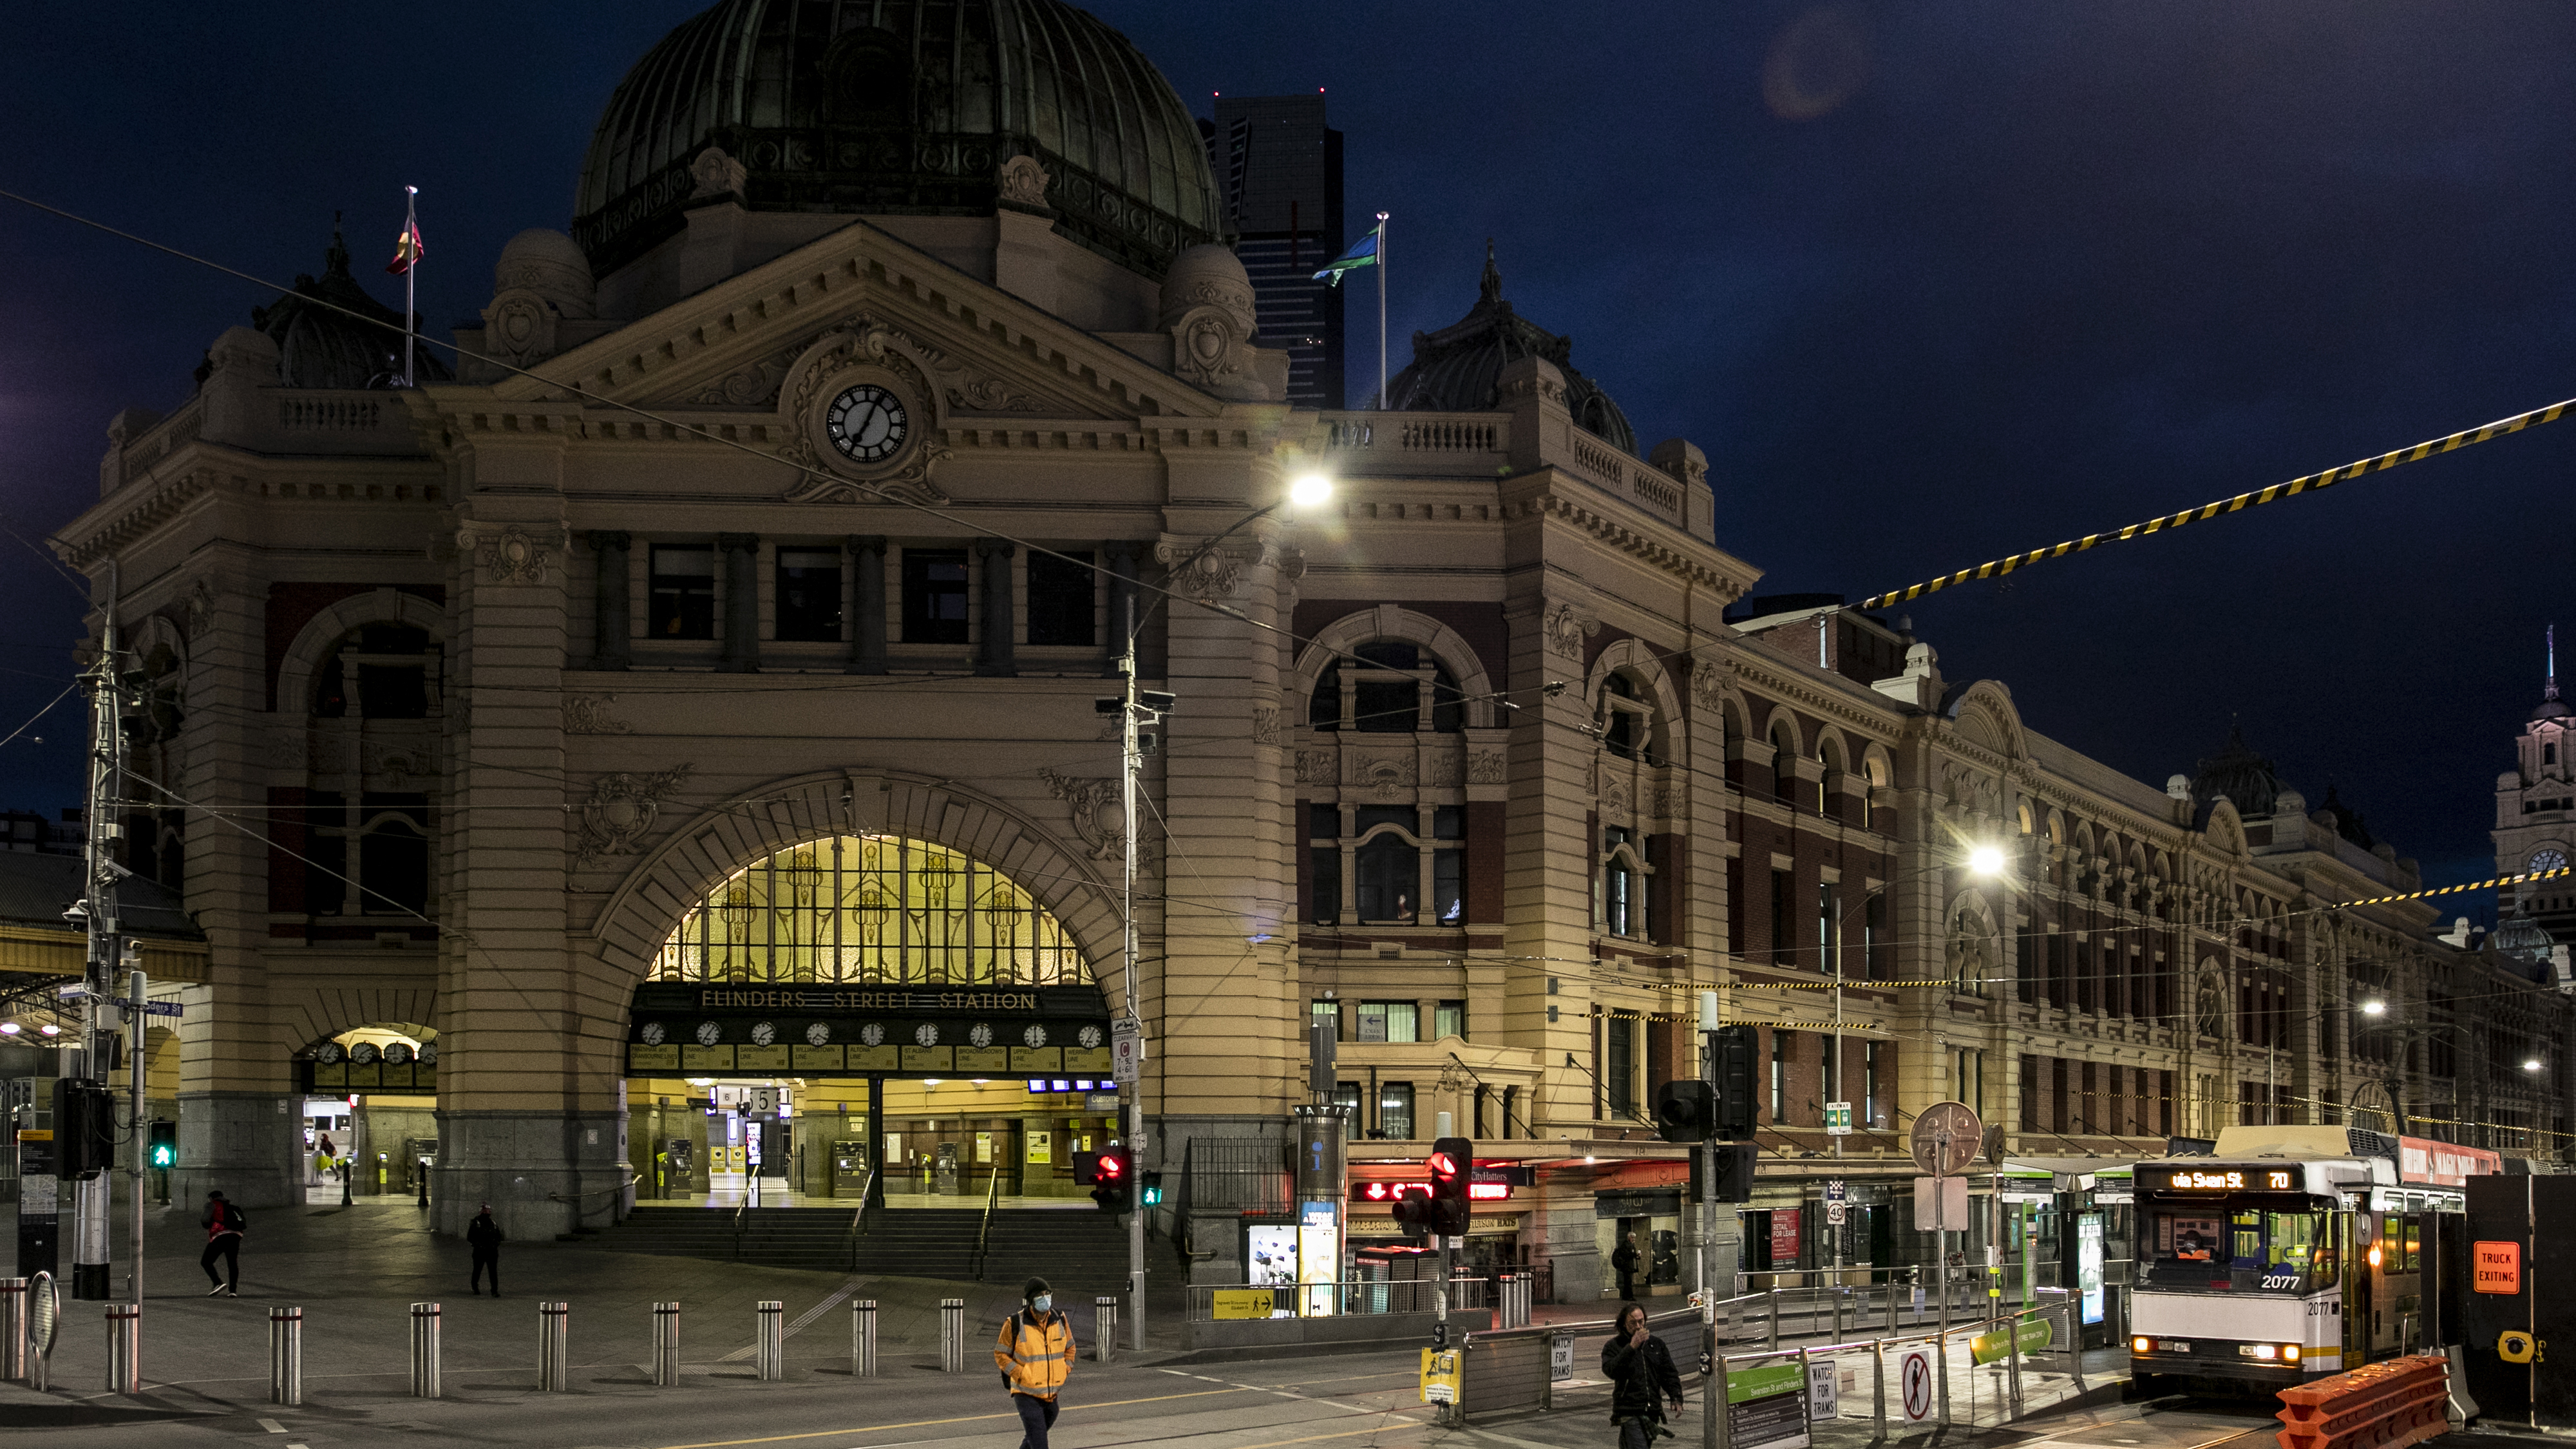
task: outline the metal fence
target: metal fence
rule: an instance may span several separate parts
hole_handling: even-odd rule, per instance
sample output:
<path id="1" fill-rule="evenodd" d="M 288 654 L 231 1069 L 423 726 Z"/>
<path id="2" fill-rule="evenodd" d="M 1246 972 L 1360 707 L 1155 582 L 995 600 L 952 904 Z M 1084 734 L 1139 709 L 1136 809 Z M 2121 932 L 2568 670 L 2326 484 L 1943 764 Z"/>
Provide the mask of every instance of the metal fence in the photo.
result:
<path id="1" fill-rule="evenodd" d="M 1248 1213 L 1287 1214 L 1292 1210 L 1288 1146 L 1276 1140 L 1190 1139 L 1185 1150 L 1185 1212 L 1222 1211 Z"/>
<path id="2" fill-rule="evenodd" d="M 1325 1284 L 1285 1285 L 1190 1285 L 1188 1321 L 1204 1323 L 1223 1320 L 1421 1313 L 1434 1312 L 1436 1280 L 1361 1279 Z M 1461 1276 L 1452 1280 L 1447 1306 L 1453 1310 L 1484 1310 L 1497 1306 L 1494 1285 L 1486 1278 Z"/>

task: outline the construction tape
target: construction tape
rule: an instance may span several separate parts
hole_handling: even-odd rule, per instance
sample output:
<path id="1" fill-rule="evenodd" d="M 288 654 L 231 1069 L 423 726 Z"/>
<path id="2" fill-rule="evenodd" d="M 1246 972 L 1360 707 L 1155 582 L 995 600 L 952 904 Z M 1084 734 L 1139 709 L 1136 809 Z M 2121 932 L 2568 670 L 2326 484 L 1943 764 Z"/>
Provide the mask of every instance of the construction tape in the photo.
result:
<path id="1" fill-rule="evenodd" d="M 2499 877 L 2474 883 L 2332 903 L 2320 909 L 2339 909 L 2421 899 L 2463 892 L 2490 889 L 2576 875 L 2576 867 L 2561 867 L 2553 869 Z"/>
<path id="2" fill-rule="evenodd" d="M 2560 420 L 2576 402 L 2572 399 L 2321 472 L 2118 529 L 2023 552 L 1898 590 L 1871 596 L 1850 607 L 1867 611 L 1915 599 L 1958 584 L 2006 575 L 2030 564 L 2088 550 L 2107 543 L 2131 541 L 2169 529 L 2320 490 L 2338 483 Z"/>

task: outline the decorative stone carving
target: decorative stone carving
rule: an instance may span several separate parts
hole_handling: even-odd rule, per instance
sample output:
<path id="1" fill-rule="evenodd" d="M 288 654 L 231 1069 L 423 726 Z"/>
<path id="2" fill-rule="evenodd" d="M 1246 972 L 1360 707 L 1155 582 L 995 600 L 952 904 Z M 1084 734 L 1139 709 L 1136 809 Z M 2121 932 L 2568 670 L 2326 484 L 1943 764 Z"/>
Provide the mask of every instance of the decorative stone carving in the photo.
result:
<path id="1" fill-rule="evenodd" d="M 487 583 L 498 585 L 543 584 L 551 557 L 538 538 L 513 524 L 494 534 L 480 533 L 470 527 L 460 531 L 456 539 L 460 551 L 472 551 Z"/>
<path id="2" fill-rule="evenodd" d="M 401 791 L 413 782 L 426 783 L 435 778 L 438 772 L 434 748 L 427 743 L 409 743 L 366 740 L 360 745 L 360 768 L 370 785 L 380 784 L 389 790 Z"/>
<path id="3" fill-rule="evenodd" d="M 1632 809 L 1631 784 L 1626 780 L 1614 777 L 1607 782 L 1599 797 L 1599 807 L 1604 820 L 1625 820 L 1630 816 Z"/>
<path id="4" fill-rule="evenodd" d="M 659 805 L 678 792 L 694 766 L 684 762 L 670 770 L 647 773 L 616 772 L 598 779 L 582 808 L 583 831 L 579 853 L 584 860 L 634 853 L 641 838 L 650 831 L 658 815 Z"/>
<path id="5" fill-rule="evenodd" d="M 306 767 L 307 743 L 303 729 L 274 730 L 267 735 L 267 763 L 272 769 L 287 770 L 301 770 Z"/>
<path id="6" fill-rule="evenodd" d="M 996 170 L 997 197 L 1002 203 L 1015 208 L 1041 212 L 1047 211 L 1046 192 L 1052 178 L 1033 157 L 1022 155 L 1005 160 Z"/>
<path id="7" fill-rule="evenodd" d="M 1416 761 L 1411 753 L 1396 755 L 1364 756 L 1355 761 L 1351 771 L 1351 781 L 1354 786 L 1367 790 L 1382 799 L 1392 799 L 1413 789 L 1417 779 Z"/>
<path id="8" fill-rule="evenodd" d="M 1469 752 L 1466 765 L 1466 782 L 1470 785 L 1501 785 L 1506 783 L 1507 758 L 1502 751 L 1482 749 Z"/>
<path id="9" fill-rule="evenodd" d="M 1279 730 L 1281 711 L 1277 705 L 1256 705 L 1252 707 L 1253 723 L 1252 736 L 1254 743 L 1264 745 L 1276 745 L 1280 743 Z"/>
<path id="10" fill-rule="evenodd" d="M 739 198 L 747 185 L 747 167 L 719 147 L 708 146 L 692 160 L 690 172 L 694 184 L 691 200 L 731 196 Z"/>
<path id="11" fill-rule="evenodd" d="M 788 435 L 779 456 L 805 470 L 784 496 L 790 502 L 851 502 L 888 497 L 935 504 L 950 501 L 929 479 L 935 466 L 953 456 L 952 450 L 929 441 L 935 425 L 927 410 L 936 390 L 929 373 L 943 358 L 892 327 L 855 318 L 852 326 L 826 334 L 792 368 L 792 382 L 784 391 L 781 408 Z M 891 379 L 923 415 L 911 420 L 911 442 L 884 466 L 856 464 L 835 449 L 819 444 L 819 405 L 849 382 L 871 377 Z"/>
<path id="12" fill-rule="evenodd" d="M 973 411 L 1018 414 L 1042 413 L 1055 410 L 1043 399 L 1013 390 L 1000 380 L 972 373 L 960 367 L 948 381 L 947 396 L 952 406 Z"/>
<path id="13" fill-rule="evenodd" d="M 1072 827 L 1088 849 L 1091 860 L 1122 861 L 1126 845 L 1121 782 L 1118 777 L 1068 777 L 1043 767 L 1039 776 L 1054 797 L 1068 803 Z M 1140 874 L 1151 869 L 1152 841 L 1139 839 L 1137 855 Z"/>
<path id="14" fill-rule="evenodd" d="M 811 342 L 801 341 L 775 351 L 704 387 L 687 399 L 693 403 L 709 405 L 755 406 L 775 402 L 788 369 Z"/>
<path id="15" fill-rule="evenodd" d="M 1297 752 L 1297 783 L 1311 785 L 1332 785 L 1337 783 L 1336 777 L 1338 753 L 1330 749 L 1305 749 Z"/>
<path id="16" fill-rule="evenodd" d="M 214 605 L 214 595 L 208 582 L 201 578 L 192 583 L 184 604 L 185 637 L 193 644 L 203 639 L 209 626 Z"/>
<path id="17" fill-rule="evenodd" d="M 1202 546 L 1168 538 L 1157 543 L 1154 557 L 1172 571 L 1166 585 L 1201 604 L 1237 596 L 1248 569 L 1274 564 L 1279 556 L 1276 545 L 1267 539 L 1233 540 L 1202 552 Z"/>
<path id="18" fill-rule="evenodd" d="M 563 699 L 563 729 L 566 734 L 621 735 L 633 732 L 631 724 L 613 716 L 609 711 L 615 697 L 612 693 L 595 695 L 569 695 Z"/>
<path id="19" fill-rule="evenodd" d="M 1174 373 L 1192 384 L 1223 397 L 1251 400 L 1260 396 L 1263 387 L 1253 375 L 1252 343 L 1256 325 L 1252 286 L 1241 261 L 1223 245 L 1210 244 L 1186 248 L 1175 257 L 1166 275 L 1161 296 L 1160 324 L 1174 339 Z"/>
<path id="20" fill-rule="evenodd" d="M 1733 669 L 1725 659 L 1712 655 L 1696 657 L 1692 663 L 1689 684 L 1692 701 L 1700 709 L 1713 711 L 1719 707 L 1733 680 Z"/>
<path id="21" fill-rule="evenodd" d="M 1464 754 L 1458 751 L 1442 751 L 1431 754 L 1427 762 L 1425 784 L 1437 788 L 1454 788 L 1464 783 Z"/>
<path id="22" fill-rule="evenodd" d="M 557 349 L 556 313 L 538 293 L 527 289 L 512 289 L 498 295 L 483 311 L 485 349 L 512 366 L 522 367 L 554 355 Z"/>
<path id="23" fill-rule="evenodd" d="M 1584 662 L 1584 642 L 1601 628 L 1598 617 L 1570 602 L 1560 601 L 1551 605 L 1544 613 L 1542 622 L 1547 652 L 1577 663 Z"/>

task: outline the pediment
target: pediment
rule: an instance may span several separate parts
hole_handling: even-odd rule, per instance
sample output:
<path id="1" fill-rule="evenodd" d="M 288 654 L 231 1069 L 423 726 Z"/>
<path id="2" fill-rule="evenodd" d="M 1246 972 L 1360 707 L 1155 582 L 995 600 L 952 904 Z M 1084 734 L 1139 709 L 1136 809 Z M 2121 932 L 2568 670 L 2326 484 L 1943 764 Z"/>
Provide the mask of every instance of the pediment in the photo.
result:
<path id="1" fill-rule="evenodd" d="M 864 224 L 854 224 L 552 359 L 492 387 L 499 399 L 535 401 L 573 387 L 609 403 L 693 413 L 772 413 L 783 404 L 799 361 L 837 336 L 872 335 L 900 337 L 906 355 L 921 367 L 938 426 L 1031 420 L 1132 423 L 1141 418 L 1213 416 L 1224 404 L 1104 341 Z"/>

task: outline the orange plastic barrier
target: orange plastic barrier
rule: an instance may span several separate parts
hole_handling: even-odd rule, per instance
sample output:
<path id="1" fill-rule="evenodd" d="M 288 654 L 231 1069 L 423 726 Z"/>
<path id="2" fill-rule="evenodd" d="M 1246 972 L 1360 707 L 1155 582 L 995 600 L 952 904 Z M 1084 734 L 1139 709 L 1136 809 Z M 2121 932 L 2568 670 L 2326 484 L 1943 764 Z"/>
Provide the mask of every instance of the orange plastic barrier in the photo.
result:
<path id="1" fill-rule="evenodd" d="M 2392 1359 L 2280 1391 L 2282 1429 L 2276 1433 L 2280 1449 L 2400 1449 L 2447 1432 L 2447 1358 L 2440 1354 Z"/>

